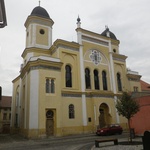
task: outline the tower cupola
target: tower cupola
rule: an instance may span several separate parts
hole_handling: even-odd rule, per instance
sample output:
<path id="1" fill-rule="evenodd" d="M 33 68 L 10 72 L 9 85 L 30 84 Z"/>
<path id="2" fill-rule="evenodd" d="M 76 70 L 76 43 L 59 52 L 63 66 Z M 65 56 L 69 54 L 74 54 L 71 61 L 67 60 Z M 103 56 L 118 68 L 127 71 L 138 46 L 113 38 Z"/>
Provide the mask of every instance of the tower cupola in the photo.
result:
<path id="1" fill-rule="evenodd" d="M 54 23 L 52 19 L 50 17 L 48 13 L 43 7 L 39 6 L 38 6 L 34 8 L 31 13 L 28 17 L 25 23 L 26 31 L 26 48 L 34 47 L 46 49 L 49 49 L 52 44 L 52 27 Z"/>

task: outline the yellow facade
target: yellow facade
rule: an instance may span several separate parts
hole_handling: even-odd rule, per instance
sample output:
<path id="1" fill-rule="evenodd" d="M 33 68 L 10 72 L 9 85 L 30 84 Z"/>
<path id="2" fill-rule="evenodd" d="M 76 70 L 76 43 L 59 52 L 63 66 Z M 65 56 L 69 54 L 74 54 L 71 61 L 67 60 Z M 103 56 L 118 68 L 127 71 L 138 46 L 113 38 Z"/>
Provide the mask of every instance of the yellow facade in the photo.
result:
<path id="1" fill-rule="evenodd" d="M 116 123 L 121 124 L 125 130 L 126 128 L 127 120 L 116 113 L 115 104 L 118 96 L 124 91 L 133 91 L 136 86 L 140 91 L 140 85 L 139 81 L 140 77 L 139 73 L 128 72 L 126 65 L 126 56 L 119 54 L 119 41 L 112 32 L 110 32 L 108 28 L 101 34 L 95 33 L 81 28 L 80 24 L 80 20 L 78 20 L 76 29 L 78 41 L 76 42 L 71 42 L 60 39 L 58 39 L 52 44 L 52 26 L 54 22 L 49 16 L 44 8 L 40 7 L 35 7 L 37 15 L 33 11 L 26 21 L 25 25 L 27 33 L 26 42 L 26 47 L 22 54 L 23 62 L 21 66 L 20 74 L 17 78 L 13 80 L 13 91 L 12 114 L 11 128 L 13 132 L 17 128 L 20 133 L 29 138 L 38 138 L 48 136 L 62 136 L 74 134 L 91 133 L 95 133 L 97 127 L 101 127 L 107 124 Z"/>

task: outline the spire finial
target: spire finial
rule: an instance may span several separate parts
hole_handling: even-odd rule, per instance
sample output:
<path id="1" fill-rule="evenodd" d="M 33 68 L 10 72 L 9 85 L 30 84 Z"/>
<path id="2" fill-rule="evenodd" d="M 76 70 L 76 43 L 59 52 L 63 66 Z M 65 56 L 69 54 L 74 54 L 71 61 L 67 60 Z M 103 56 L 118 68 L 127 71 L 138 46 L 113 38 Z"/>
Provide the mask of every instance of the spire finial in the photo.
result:
<path id="1" fill-rule="evenodd" d="M 80 16 L 78 14 L 77 22 L 80 22 L 82 20 L 78 17 Z"/>
<path id="2" fill-rule="evenodd" d="M 39 7 L 41 2 L 40 0 L 39 0 Z"/>
<path id="3" fill-rule="evenodd" d="M 108 25 L 105 25 L 105 29 L 108 30 L 109 30 Z"/>
<path id="4" fill-rule="evenodd" d="M 81 23 L 81 19 L 80 19 L 78 14 L 77 23 L 77 27 L 80 28 L 81 26 L 80 27 Z"/>

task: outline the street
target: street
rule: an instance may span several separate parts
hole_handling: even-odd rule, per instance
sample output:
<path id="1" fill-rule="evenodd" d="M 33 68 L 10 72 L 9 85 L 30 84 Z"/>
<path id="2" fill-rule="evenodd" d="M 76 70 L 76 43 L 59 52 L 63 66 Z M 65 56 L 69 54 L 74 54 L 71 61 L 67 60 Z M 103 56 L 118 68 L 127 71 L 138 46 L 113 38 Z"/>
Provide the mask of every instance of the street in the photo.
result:
<path id="1" fill-rule="evenodd" d="M 72 150 L 91 150 L 92 146 L 93 147 L 95 139 L 102 138 L 107 138 L 111 137 L 111 138 L 115 137 L 119 139 L 128 137 L 128 133 L 124 133 L 121 135 L 103 136 L 97 136 L 94 134 L 86 134 L 70 136 L 60 137 L 48 137 L 50 138 L 32 140 L 28 140 L 18 135 L 0 135 L 0 149 L 3 150 L 13 150 L 11 149 L 18 150 L 28 150 L 26 149 L 33 150 Z"/>

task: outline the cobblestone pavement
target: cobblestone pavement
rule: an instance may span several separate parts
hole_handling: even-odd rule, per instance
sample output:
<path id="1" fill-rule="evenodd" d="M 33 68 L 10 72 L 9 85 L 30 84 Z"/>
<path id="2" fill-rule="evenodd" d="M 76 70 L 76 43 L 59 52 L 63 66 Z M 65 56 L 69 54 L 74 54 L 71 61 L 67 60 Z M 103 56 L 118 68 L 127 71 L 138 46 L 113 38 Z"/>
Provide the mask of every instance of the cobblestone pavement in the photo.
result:
<path id="1" fill-rule="evenodd" d="M 97 148 L 94 146 L 90 149 L 93 150 L 143 150 L 143 148 L 142 139 L 140 138 L 135 138 L 137 139 L 133 139 L 132 145 L 131 143 L 130 146 L 126 139 L 122 139 L 118 140 L 119 144 L 120 145 L 113 145 L 113 143 L 111 142 L 105 143 L 101 143 L 99 146 L 101 147 Z"/>
<path id="2" fill-rule="evenodd" d="M 96 148 L 94 145 L 94 143 L 95 139 L 102 138 L 108 138 L 106 137 L 96 136 L 93 134 L 84 134 L 82 135 L 73 136 L 59 137 L 52 137 L 44 139 L 33 140 L 29 140 L 22 137 L 18 135 L 0 135 L 0 150 L 28 150 L 26 149 L 33 150 L 77 150 L 121 150 L 142 150 L 143 148 L 142 142 L 142 138 L 138 137 L 138 138 L 133 139 L 133 145 L 127 145 L 128 143 L 127 144 L 128 139 L 126 134 L 122 135 L 111 136 L 119 139 L 119 145 L 114 145 L 113 142 L 103 143 L 100 144 L 100 148 Z"/>

